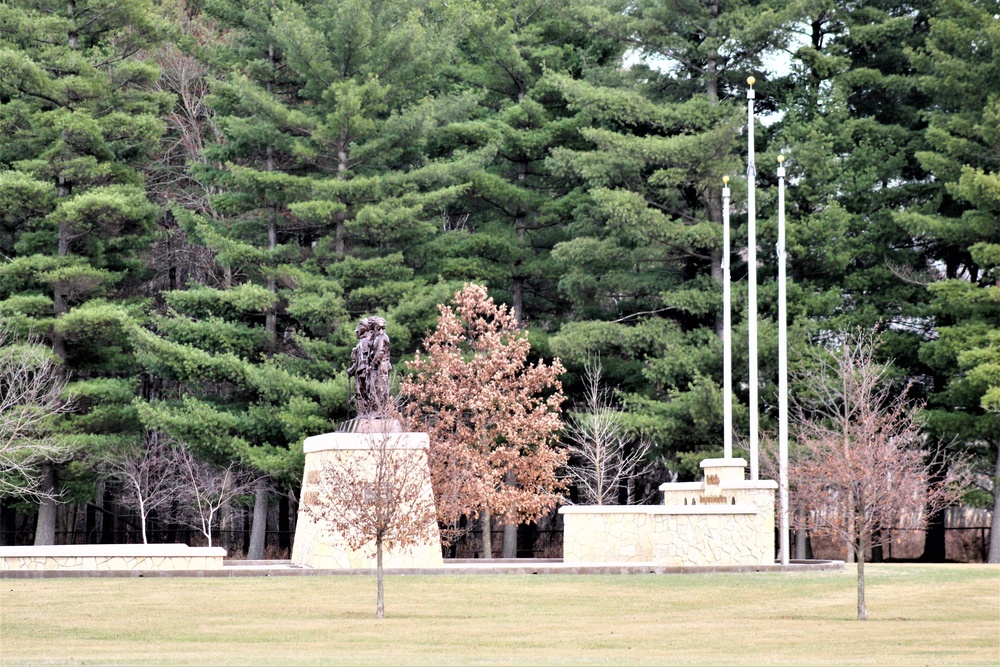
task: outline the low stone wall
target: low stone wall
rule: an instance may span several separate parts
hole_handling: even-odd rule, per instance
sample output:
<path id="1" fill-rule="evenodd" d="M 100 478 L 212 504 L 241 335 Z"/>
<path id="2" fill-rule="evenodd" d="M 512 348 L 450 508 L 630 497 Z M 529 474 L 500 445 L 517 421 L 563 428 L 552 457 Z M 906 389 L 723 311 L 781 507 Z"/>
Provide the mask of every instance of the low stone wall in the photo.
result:
<path id="1" fill-rule="evenodd" d="M 89 571 L 214 570 L 222 568 L 226 550 L 219 547 L 190 547 L 184 544 L 119 544 L 115 545 L 71 545 L 0 547 L 0 572 L 9 571 L 62 570 Z"/>
<path id="2" fill-rule="evenodd" d="M 564 564 L 601 563 L 640 563 L 664 566 L 700 566 L 765 565 L 774 563 L 774 495 L 778 484 L 768 480 L 749 481 L 743 479 L 744 460 L 740 459 L 709 459 L 701 463 L 706 475 L 702 482 L 665 484 L 660 487 L 664 494 L 664 504 L 652 506 L 572 506 L 559 509 L 564 519 Z"/>

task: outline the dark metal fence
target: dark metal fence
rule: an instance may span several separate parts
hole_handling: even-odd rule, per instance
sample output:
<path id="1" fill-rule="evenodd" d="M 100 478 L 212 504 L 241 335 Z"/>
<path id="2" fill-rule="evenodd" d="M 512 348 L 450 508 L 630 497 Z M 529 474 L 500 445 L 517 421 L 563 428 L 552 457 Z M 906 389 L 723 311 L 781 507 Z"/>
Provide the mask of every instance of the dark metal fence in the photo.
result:
<path id="1" fill-rule="evenodd" d="M 138 517 L 123 511 L 111 512 L 85 505 L 65 509 L 56 538 L 56 544 L 125 544 L 143 542 Z M 958 562 L 986 562 L 990 537 L 989 512 L 967 508 L 955 508 L 946 514 L 945 536 L 947 560 Z M 534 524 L 519 527 L 516 554 L 520 558 L 558 558 L 562 556 L 563 529 L 559 516 L 553 513 Z M 286 505 L 285 509 L 271 508 L 265 542 L 265 559 L 290 559 L 294 533 L 294 510 Z M 17 546 L 34 544 L 36 512 L 4 505 L 0 510 L 0 545 Z M 212 545 L 225 547 L 230 558 L 243 559 L 249 549 L 250 533 L 250 514 L 237 508 L 232 513 L 224 527 L 212 530 Z M 154 518 L 146 532 L 150 543 L 181 543 L 204 547 L 209 542 L 201 532 L 190 527 L 172 524 L 160 525 Z M 900 530 L 891 544 L 883 549 L 883 558 L 890 560 L 907 560 L 921 558 L 924 546 L 923 531 Z M 483 558 L 481 532 L 476 528 L 456 539 L 444 550 L 447 558 Z M 820 558 L 842 558 L 838 546 L 812 540 L 813 556 Z M 493 556 L 503 554 L 503 531 L 498 527 L 492 531 Z"/>

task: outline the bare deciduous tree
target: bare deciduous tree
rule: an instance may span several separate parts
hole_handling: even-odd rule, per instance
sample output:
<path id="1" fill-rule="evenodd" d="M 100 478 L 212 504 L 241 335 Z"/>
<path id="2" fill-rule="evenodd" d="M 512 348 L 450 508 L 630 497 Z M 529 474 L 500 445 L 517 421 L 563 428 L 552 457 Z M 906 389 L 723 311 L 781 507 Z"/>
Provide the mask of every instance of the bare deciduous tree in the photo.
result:
<path id="1" fill-rule="evenodd" d="M 52 421 L 57 415 L 71 411 L 71 404 L 63 396 L 66 381 L 53 357 L 52 351 L 30 336 L 20 338 L 0 317 L 0 496 L 17 496 L 41 500 L 54 501 L 55 490 L 45 480 L 51 476 L 49 464 L 64 461 L 72 455 L 73 444 L 52 434 Z"/>
<path id="2" fill-rule="evenodd" d="M 899 529 L 924 529 L 928 513 L 955 502 L 967 480 L 967 467 L 954 460 L 945 479 L 933 478 L 931 454 L 925 449 L 917 407 L 906 397 L 907 389 L 891 382 L 888 367 L 874 360 L 879 341 L 871 334 L 861 331 L 843 335 L 837 348 L 822 354 L 816 370 L 803 378 L 808 394 L 796 401 L 797 450 L 790 467 L 791 497 L 813 534 L 829 536 L 844 545 L 857 560 L 857 619 L 867 619 L 864 568 L 867 550 L 888 544 Z"/>
<path id="3" fill-rule="evenodd" d="M 177 450 L 178 456 L 177 464 L 183 484 L 181 494 L 184 511 L 177 516 L 178 521 L 196 529 L 206 538 L 208 546 L 212 547 L 212 531 L 223 510 L 239 497 L 252 494 L 259 478 L 233 461 L 228 466 L 220 467 L 198 459 L 185 447 L 181 447 Z"/>
<path id="4" fill-rule="evenodd" d="M 597 505 L 617 505 L 620 486 L 648 472 L 644 462 L 651 448 L 650 442 L 643 440 L 636 442 L 625 426 L 621 414 L 614 406 L 608 390 L 601 385 L 602 367 L 599 359 L 591 359 L 586 362 L 584 370 L 584 404 L 569 416 L 564 433 L 570 458 L 566 470 L 580 492 L 585 503 Z"/>
<path id="5" fill-rule="evenodd" d="M 143 543 L 148 543 L 147 527 L 150 514 L 154 512 L 162 513 L 175 503 L 183 498 L 188 487 L 187 480 L 182 476 L 184 451 L 182 446 L 153 432 L 147 434 L 140 448 L 122 458 L 105 460 L 102 464 L 104 475 L 122 483 L 123 492 L 120 501 L 124 506 L 134 509 L 140 515 Z"/>
<path id="6" fill-rule="evenodd" d="M 369 434 L 365 437 L 367 449 L 347 454 L 326 463 L 320 471 L 320 481 L 323 491 L 307 509 L 315 520 L 326 523 L 345 540 L 350 549 L 358 550 L 374 544 L 376 559 L 377 589 L 376 618 L 384 617 L 383 550 L 405 549 L 434 538 L 437 520 L 433 499 L 426 484 L 428 472 L 426 458 L 422 452 L 403 447 L 403 434 L 381 430 Z M 379 423 L 386 424 L 399 419 L 398 413 L 389 413 L 391 417 Z"/>

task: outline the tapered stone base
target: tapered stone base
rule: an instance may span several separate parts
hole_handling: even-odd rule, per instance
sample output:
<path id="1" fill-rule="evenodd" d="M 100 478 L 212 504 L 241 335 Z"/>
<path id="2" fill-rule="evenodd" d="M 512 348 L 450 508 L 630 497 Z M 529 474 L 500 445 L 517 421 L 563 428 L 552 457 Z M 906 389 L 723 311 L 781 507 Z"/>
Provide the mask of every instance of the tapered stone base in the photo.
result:
<path id="1" fill-rule="evenodd" d="M 386 439 L 393 456 L 413 457 L 422 470 L 424 481 L 421 495 L 433 504 L 433 496 L 427 459 L 428 435 L 424 433 L 378 431 L 378 429 L 359 429 L 359 432 L 334 432 L 308 438 L 304 441 L 305 466 L 291 563 L 304 567 L 330 569 L 375 568 L 376 560 L 374 544 L 360 550 L 350 550 L 342 535 L 332 529 L 328 522 L 315 518 L 309 509 L 329 499 L 329 491 L 324 489 L 321 474 L 324 466 L 354 456 L 361 464 L 357 468 L 362 471 L 370 469 L 369 479 L 374 477 L 374 465 L 370 460 L 369 451 L 381 439 Z M 443 566 L 442 549 L 437 525 L 435 521 L 428 529 L 431 536 L 427 541 L 404 550 L 383 551 L 383 565 L 387 568 L 423 568 Z"/>

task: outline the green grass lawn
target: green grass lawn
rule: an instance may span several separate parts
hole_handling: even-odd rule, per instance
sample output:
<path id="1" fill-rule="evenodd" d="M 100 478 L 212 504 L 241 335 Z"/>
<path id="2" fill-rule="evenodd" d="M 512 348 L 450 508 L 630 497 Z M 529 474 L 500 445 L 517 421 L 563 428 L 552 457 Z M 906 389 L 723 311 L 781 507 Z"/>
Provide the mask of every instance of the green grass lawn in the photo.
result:
<path id="1" fill-rule="evenodd" d="M 1000 665 L 1000 567 L 977 565 L 905 565 L 868 565 L 868 622 L 855 621 L 855 573 L 852 566 L 841 572 L 734 574 L 586 576 L 394 576 L 386 580 L 386 619 L 375 620 L 375 579 L 360 576 L 247 578 L 0 579 L 0 663 L 5 664 L 187 664 L 192 665 L 441 664 L 864 665 Z"/>

